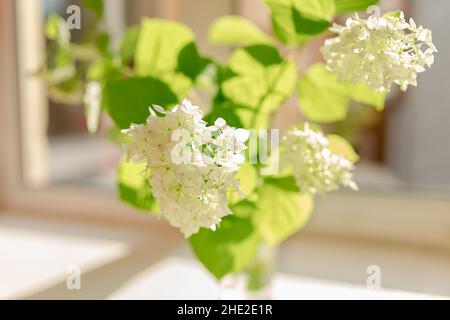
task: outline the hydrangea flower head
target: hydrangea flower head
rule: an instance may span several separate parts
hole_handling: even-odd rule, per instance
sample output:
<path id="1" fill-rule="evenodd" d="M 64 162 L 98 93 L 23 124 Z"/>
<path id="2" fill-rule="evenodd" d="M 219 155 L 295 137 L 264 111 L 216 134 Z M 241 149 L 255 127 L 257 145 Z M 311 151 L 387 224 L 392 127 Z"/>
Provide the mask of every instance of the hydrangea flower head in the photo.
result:
<path id="1" fill-rule="evenodd" d="M 214 229 L 224 216 L 232 212 L 227 205 L 227 194 L 230 189 L 239 190 L 239 181 L 234 179 L 240 164 L 245 160 L 241 154 L 244 149 L 248 134 L 243 133 L 244 129 L 237 129 L 229 127 L 224 120 L 219 118 L 213 126 L 207 126 L 206 122 L 202 120 L 203 112 L 199 107 L 192 105 L 189 101 L 185 100 L 169 112 L 158 106 L 154 106 L 145 124 L 134 125 L 123 131 L 131 137 L 131 142 L 124 144 L 125 153 L 128 159 L 134 162 L 145 162 L 148 169 L 146 173 L 163 216 L 174 226 L 179 228 L 187 238 L 198 231 L 202 227 Z"/>
<path id="2" fill-rule="evenodd" d="M 406 91 L 409 85 L 417 86 L 417 74 L 425 71 L 425 67 L 431 67 L 434 61 L 434 54 L 437 50 L 433 44 L 431 31 L 415 24 L 412 18 L 407 22 L 402 11 L 397 14 L 388 14 L 382 17 L 371 16 L 367 19 L 360 18 L 357 14 L 347 20 L 345 26 L 334 24 L 330 30 L 338 34 L 335 38 L 327 39 L 321 50 L 329 70 L 337 73 L 339 81 L 349 81 L 353 83 L 363 82 L 376 92 L 389 92 L 393 83 L 399 85 L 402 91 Z"/>
<path id="3" fill-rule="evenodd" d="M 282 148 L 283 146 L 282 160 L 285 165 L 291 167 L 298 186 L 301 192 L 314 194 L 332 191 L 338 189 L 339 184 L 350 188 L 356 190 L 357 186 L 353 180 L 352 172 L 353 168 L 353 164 L 343 156 L 332 153 L 328 146 L 328 140 L 322 133 L 312 130 L 306 122 L 303 129 L 295 128 L 291 129 L 282 139 Z"/>

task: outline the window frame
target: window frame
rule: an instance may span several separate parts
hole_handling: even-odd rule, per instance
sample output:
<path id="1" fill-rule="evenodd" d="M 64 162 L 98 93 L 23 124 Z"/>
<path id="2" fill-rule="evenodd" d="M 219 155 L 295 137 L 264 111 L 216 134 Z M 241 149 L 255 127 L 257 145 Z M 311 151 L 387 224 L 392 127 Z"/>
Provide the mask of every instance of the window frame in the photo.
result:
<path id="1" fill-rule="evenodd" d="M 157 219 L 150 218 L 120 202 L 114 194 L 91 187 L 59 186 L 44 186 L 36 188 L 26 186 L 23 182 L 24 177 L 22 159 L 25 153 L 22 147 L 24 133 L 21 129 L 21 103 L 18 46 L 18 34 L 16 14 L 18 2 L 9 0 L 0 2 L 0 65 L 2 72 L 0 76 L 0 94 L 2 98 L 2 115 L 0 119 L 0 126 L 4 134 L 0 142 L 0 147 L 3 151 L 0 160 L 0 211 L 54 218 L 76 220 L 82 222 L 94 222 L 145 227 L 155 227 L 170 230 L 168 226 Z"/>

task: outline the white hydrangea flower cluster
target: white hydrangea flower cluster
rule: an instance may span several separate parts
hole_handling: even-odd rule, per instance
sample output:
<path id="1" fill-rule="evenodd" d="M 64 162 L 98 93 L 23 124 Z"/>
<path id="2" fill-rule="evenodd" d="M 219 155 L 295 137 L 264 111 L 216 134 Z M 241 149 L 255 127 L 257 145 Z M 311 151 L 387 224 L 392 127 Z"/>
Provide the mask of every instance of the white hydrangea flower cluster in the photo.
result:
<path id="1" fill-rule="evenodd" d="M 367 19 L 361 19 L 357 14 L 352 18 L 348 18 L 345 26 L 334 24 L 330 30 L 338 34 L 335 38 L 327 39 L 321 50 L 329 70 L 337 73 L 339 81 L 349 81 L 353 83 L 364 82 L 372 89 L 377 92 L 389 92 L 392 84 L 398 84 L 402 91 L 406 91 L 409 85 L 417 86 L 417 74 L 425 71 L 425 66 L 431 67 L 434 61 L 434 54 L 437 50 L 432 42 L 432 34 L 430 30 L 416 25 L 412 18 L 407 22 L 402 11 L 397 14 L 389 14 L 382 17 L 371 16 Z"/>
<path id="2" fill-rule="evenodd" d="M 321 132 L 313 131 L 306 122 L 303 129 L 295 128 L 291 129 L 282 139 L 282 161 L 285 166 L 291 167 L 297 184 L 301 191 L 313 194 L 327 192 L 335 190 L 341 185 L 357 190 L 357 186 L 353 179 L 352 171 L 354 165 L 348 160 L 342 156 L 332 153 L 328 146 L 328 140 Z"/>
<path id="3" fill-rule="evenodd" d="M 216 121 L 214 126 L 209 126 L 202 120 L 203 112 L 198 106 L 193 106 L 187 99 L 170 111 L 166 111 L 157 105 L 150 109 L 151 113 L 145 124 L 132 126 L 123 131 L 132 138 L 129 143 L 124 144 L 124 148 L 127 158 L 134 162 L 145 162 L 148 169 L 145 173 L 149 179 L 155 197 L 161 210 L 161 215 L 167 219 L 170 224 L 180 229 L 186 237 L 198 232 L 200 227 L 213 228 L 221 221 L 222 217 L 231 213 L 227 205 L 227 193 L 231 189 L 239 191 L 239 182 L 235 177 L 240 164 L 245 160 L 241 153 L 246 147 L 244 143 L 248 138 L 249 134 L 246 130 L 229 127 L 224 120 L 220 118 Z M 161 113 L 159 117 L 156 112 Z"/>

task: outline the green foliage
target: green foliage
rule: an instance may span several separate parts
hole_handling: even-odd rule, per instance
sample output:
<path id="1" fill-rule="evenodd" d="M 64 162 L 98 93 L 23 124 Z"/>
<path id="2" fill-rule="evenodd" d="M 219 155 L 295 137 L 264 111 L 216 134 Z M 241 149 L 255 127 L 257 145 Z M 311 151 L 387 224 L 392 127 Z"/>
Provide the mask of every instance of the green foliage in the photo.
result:
<path id="1" fill-rule="evenodd" d="M 251 218 L 254 214 L 257 208 L 255 202 L 252 201 L 247 199 L 241 199 L 240 201 L 231 206 L 231 207 L 233 211 L 233 215 L 243 218 Z"/>
<path id="2" fill-rule="evenodd" d="M 45 34 L 48 39 L 55 41 L 61 45 L 65 45 L 69 44 L 70 40 L 70 33 L 67 27 L 65 20 L 56 13 L 51 13 L 48 18 L 45 25 Z"/>
<path id="3" fill-rule="evenodd" d="M 102 0 L 82 0 L 82 4 L 94 13 L 98 18 L 102 18 L 104 15 L 104 1 Z"/>
<path id="4" fill-rule="evenodd" d="M 119 56 L 120 56 L 123 63 L 128 63 L 133 59 L 136 49 L 137 43 L 139 38 L 140 28 L 139 26 L 133 26 L 128 29 L 127 29 L 122 38 L 120 43 L 119 52 Z"/>
<path id="5" fill-rule="evenodd" d="M 156 104 L 166 108 L 175 105 L 178 101 L 177 97 L 165 83 L 157 79 L 150 77 L 136 77 L 125 79 L 114 79 L 107 81 L 103 93 L 103 105 L 118 127 L 123 128 L 127 128 L 132 124 L 144 123 L 149 114 L 149 106 Z"/>
<path id="6" fill-rule="evenodd" d="M 358 102 L 373 106 L 379 111 L 382 111 L 384 108 L 384 106 L 386 95 L 385 93 L 379 93 L 372 90 L 364 83 L 353 83 L 355 84 L 346 83 L 345 85 L 348 94 L 351 99 Z"/>
<path id="7" fill-rule="evenodd" d="M 309 120 L 326 123 L 339 121 L 344 119 L 347 114 L 350 99 L 359 102 L 375 106 L 379 110 L 383 110 L 384 104 L 385 94 L 375 92 L 371 90 L 364 84 L 358 84 L 342 83 L 338 81 L 336 74 L 329 72 L 324 64 L 320 63 L 310 67 L 300 80 L 298 90 L 300 109 Z"/>
<path id="8" fill-rule="evenodd" d="M 177 96 L 179 100 L 185 97 L 188 92 L 192 87 L 193 83 L 191 79 L 196 77 L 203 69 L 199 66 L 189 66 L 189 64 L 201 61 L 203 68 L 207 65 L 198 56 L 195 47 L 195 37 L 191 30 L 186 26 L 177 22 L 158 19 L 143 19 L 141 25 L 135 53 L 135 71 L 138 76 L 151 76 L 166 82 L 171 89 Z M 190 61 L 190 59 L 194 56 L 195 61 Z"/>
<path id="9" fill-rule="evenodd" d="M 283 190 L 293 192 L 300 192 L 300 190 L 297 185 L 294 177 L 289 175 L 290 176 L 274 177 L 266 177 L 264 181 L 269 184 L 277 187 Z"/>
<path id="10" fill-rule="evenodd" d="M 143 175 L 145 168 L 145 164 L 136 164 L 122 160 L 119 165 L 117 174 L 118 188 L 118 192 L 119 198 L 123 201 L 136 208 L 154 213 L 158 210 L 156 202 L 152 194 L 151 187 L 147 179 Z"/>
<path id="11" fill-rule="evenodd" d="M 357 11 L 366 11 L 369 6 L 378 4 L 379 0 L 334 0 L 336 8 L 336 14 L 351 13 Z"/>
<path id="12" fill-rule="evenodd" d="M 199 75 L 200 75 L 207 65 L 211 63 L 211 60 L 203 57 L 199 54 L 198 50 L 195 43 L 193 41 L 187 45 L 179 52 L 178 59 L 177 71 L 181 72 L 183 74 L 188 77 L 189 77 L 194 83 Z"/>
<path id="13" fill-rule="evenodd" d="M 238 202 L 241 202 L 242 198 L 242 193 L 246 199 L 250 199 L 254 198 L 254 192 L 257 186 L 258 180 L 258 175 L 257 171 L 254 166 L 247 163 L 244 163 L 241 167 L 236 175 L 236 179 L 238 179 L 240 184 L 240 189 L 241 193 L 234 192 L 229 195 L 229 203 L 234 204 Z"/>
<path id="14" fill-rule="evenodd" d="M 208 123 L 212 125 L 217 118 L 221 117 L 226 121 L 228 125 L 235 127 L 240 128 L 244 127 L 238 114 L 238 109 L 232 102 L 228 101 L 221 101 L 215 103 L 213 107 L 210 111 L 205 117 L 204 120 Z"/>
<path id="15" fill-rule="evenodd" d="M 245 128 L 267 128 L 269 115 L 274 111 L 287 99 L 294 89 L 296 81 L 296 72 L 294 64 L 282 58 L 275 47 L 268 45 L 254 45 L 238 49 L 231 55 L 229 62 L 229 75 L 221 84 L 221 89 L 225 97 L 237 105 L 242 107 L 237 111 Z"/>
<path id="16" fill-rule="evenodd" d="M 91 63 L 88 67 L 86 73 L 86 79 L 94 81 L 104 81 L 116 78 L 120 76 L 120 71 L 114 63 L 114 59 L 110 57 L 106 57 L 97 60 Z"/>
<path id="17" fill-rule="evenodd" d="M 95 45 L 99 53 L 100 53 L 103 55 L 107 55 L 108 53 L 110 42 L 110 37 L 108 33 L 102 32 L 95 37 Z"/>
<path id="18" fill-rule="evenodd" d="M 261 29 L 252 22 L 240 16 L 222 16 L 216 20 L 210 28 L 208 36 L 210 42 L 218 44 L 225 44 L 238 46 L 242 46 L 254 44 L 270 44 L 272 41 Z"/>
<path id="19" fill-rule="evenodd" d="M 351 144 L 342 137 L 338 135 L 332 134 L 326 136 L 329 142 L 329 149 L 334 153 L 343 156 L 348 160 L 353 163 L 357 162 L 359 160 L 359 156 L 358 155 L 353 148 Z"/>
<path id="20" fill-rule="evenodd" d="M 303 45 L 314 36 L 326 31 L 335 11 L 335 6 L 333 1 L 329 0 L 263 0 L 269 7 L 271 12 L 272 26 L 276 36 L 282 43 L 293 45 Z"/>
<path id="21" fill-rule="evenodd" d="M 203 228 L 197 233 L 193 235 L 189 238 L 189 242 L 196 256 L 203 264 L 215 277 L 219 279 L 230 273 L 239 272 L 246 268 L 255 255 L 260 239 L 253 226 L 250 218 L 241 217 L 239 213 L 227 216 L 221 222 L 216 231 Z M 239 212 L 239 206 L 233 209 Z M 245 210 L 249 209 L 245 205 Z"/>
<path id="22" fill-rule="evenodd" d="M 240 180 L 240 184 L 241 190 L 244 195 L 249 196 L 254 190 L 257 184 L 257 180 L 258 178 L 256 169 L 252 165 L 245 163 L 241 166 L 241 167 L 236 176 L 237 177 L 235 178 Z"/>
<path id="23" fill-rule="evenodd" d="M 309 120 L 320 122 L 332 122 L 344 119 L 346 115 L 349 101 L 345 87 L 338 82 L 336 75 L 326 70 L 325 65 L 321 64 L 316 64 L 309 68 L 307 72 L 301 79 L 299 83 L 298 93 L 300 101 L 299 102 L 300 108 Z"/>
<path id="24" fill-rule="evenodd" d="M 173 72 L 177 69 L 179 52 L 186 46 L 190 44 L 194 41 L 194 35 L 188 27 L 178 22 L 158 19 L 150 19 L 144 18 L 142 22 L 135 54 L 135 68 L 137 75 L 141 76 L 160 75 L 169 72 Z"/>
<path id="25" fill-rule="evenodd" d="M 273 245 L 278 244 L 302 228 L 308 220 L 312 212 L 313 205 L 312 196 L 308 194 L 299 194 L 297 190 L 293 191 L 290 187 L 285 189 L 282 184 L 274 183 L 273 178 L 272 181 L 267 181 L 259 191 L 258 200 L 256 204 L 257 208 L 253 217 L 253 223 L 260 234 L 266 242 Z"/>

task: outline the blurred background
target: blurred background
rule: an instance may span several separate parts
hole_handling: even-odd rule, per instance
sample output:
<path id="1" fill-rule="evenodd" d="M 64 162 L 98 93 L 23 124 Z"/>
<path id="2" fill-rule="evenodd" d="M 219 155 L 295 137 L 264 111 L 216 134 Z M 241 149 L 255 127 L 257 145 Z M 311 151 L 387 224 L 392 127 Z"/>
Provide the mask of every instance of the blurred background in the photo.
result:
<path id="1" fill-rule="evenodd" d="M 43 81 L 34 75 L 45 58 L 44 22 L 50 13 L 57 12 L 64 17 L 68 6 L 81 3 L 75 0 L 0 0 L 0 98 L 0 165 L 0 298 L 216 298 L 216 283 L 196 262 L 178 234 L 162 222 L 126 207 L 115 199 L 115 170 L 121 151 L 108 140 L 110 124 L 102 118 L 98 134 L 88 134 L 82 103 L 55 102 Z M 450 46 L 448 42 L 450 3 L 444 0 L 381 0 L 382 11 L 400 9 L 433 32 L 433 40 L 439 51 L 432 69 L 419 76 L 419 88 L 410 88 L 406 93 L 394 92 L 389 95 L 385 112 L 376 112 L 372 108 L 355 105 L 346 120 L 329 127 L 351 141 L 362 157 L 355 176 L 362 191 L 356 194 L 343 191 L 319 199 L 313 217 L 305 230 L 288 241 L 279 251 L 279 275 L 275 284 L 275 298 L 383 298 L 450 297 L 450 78 Z M 210 45 L 207 40 L 208 26 L 218 17 L 229 14 L 243 15 L 270 33 L 270 18 L 266 6 L 259 0 L 105 0 L 105 20 L 114 40 L 120 38 L 125 26 L 137 25 L 143 16 L 179 20 L 192 28 L 202 52 L 225 60 L 230 52 L 227 47 Z M 302 116 L 293 98 L 275 114 L 275 125 L 285 127 L 301 120 Z M 300 68 L 321 60 L 319 49 L 325 37 L 309 44 L 299 57 Z M 80 266 L 83 271 L 83 290 L 66 290 L 67 268 L 72 265 Z M 383 290 L 366 290 L 367 268 L 371 265 L 380 266 Z M 81 7 L 82 30 L 72 30 L 72 38 L 81 43 L 92 26 L 90 14 Z"/>

